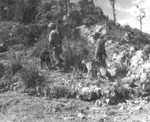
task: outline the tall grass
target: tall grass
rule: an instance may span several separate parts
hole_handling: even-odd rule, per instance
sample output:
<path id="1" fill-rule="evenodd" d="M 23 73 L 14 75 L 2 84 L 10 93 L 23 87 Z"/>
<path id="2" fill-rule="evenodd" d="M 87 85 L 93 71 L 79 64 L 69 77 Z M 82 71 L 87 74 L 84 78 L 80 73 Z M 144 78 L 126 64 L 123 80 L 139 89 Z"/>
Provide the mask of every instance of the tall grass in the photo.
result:
<path id="1" fill-rule="evenodd" d="M 21 77 L 23 81 L 24 85 L 26 89 L 31 88 L 35 88 L 36 86 L 43 85 L 46 79 L 44 75 L 39 71 L 37 67 L 32 64 L 26 64 L 23 69 L 21 73 Z"/>
<path id="2" fill-rule="evenodd" d="M 89 57 L 91 51 L 90 50 L 92 49 L 90 49 L 87 41 L 85 40 L 77 40 L 79 41 L 75 40 L 76 41 L 72 40 L 74 41 L 70 40 L 64 40 L 63 45 L 63 51 L 62 56 L 64 57 L 67 67 L 73 67 L 75 66 L 79 68 L 79 69 L 83 67 L 82 66 L 81 62 L 83 58 L 85 58 Z"/>
<path id="3" fill-rule="evenodd" d="M 23 66 L 22 66 L 20 57 L 16 54 L 14 50 L 10 49 L 8 55 L 9 68 L 9 72 L 11 76 L 15 75 L 17 72 L 21 71 Z"/>

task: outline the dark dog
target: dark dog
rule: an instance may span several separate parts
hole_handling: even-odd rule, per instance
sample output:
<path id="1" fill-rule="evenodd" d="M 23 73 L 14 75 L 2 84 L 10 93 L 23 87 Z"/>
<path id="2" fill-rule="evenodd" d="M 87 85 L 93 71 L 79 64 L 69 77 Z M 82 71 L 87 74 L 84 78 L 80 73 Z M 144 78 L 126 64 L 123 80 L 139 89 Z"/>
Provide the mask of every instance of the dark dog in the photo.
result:
<path id="1" fill-rule="evenodd" d="M 41 61 L 41 68 L 44 68 L 45 65 L 43 64 L 46 63 L 47 67 L 48 65 L 49 71 L 51 67 L 51 65 L 52 67 L 50 54 L 48 51 L 43 51 L 40 57 Z"/>
<path id="2" fill-rule="evenodd" d="M 150 51 L 150 45 L 148 44 L 144 46 L 143 51 L 147 56 L 149 55 Z"/>

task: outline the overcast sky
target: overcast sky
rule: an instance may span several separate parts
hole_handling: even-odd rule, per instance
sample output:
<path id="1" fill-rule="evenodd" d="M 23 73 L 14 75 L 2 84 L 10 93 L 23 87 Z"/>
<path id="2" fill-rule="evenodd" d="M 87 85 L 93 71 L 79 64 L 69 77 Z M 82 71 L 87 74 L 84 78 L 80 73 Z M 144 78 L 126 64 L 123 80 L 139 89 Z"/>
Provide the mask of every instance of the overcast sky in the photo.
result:
<path id="1" fill-rule="evenodd" d="M 129 24 L 130 26 L 134 28 L 134 27 L 140 29 L 140 26 L 139 21 L 136 20 L 136 10 L 138 13 L 136 6 L 134 5 L 138 4 L 141 8 L 145 8 L 146 16 L 143 20 L 143 31 L 149 33 L 150 33 L 150 0 L 116 0 L 116 11 L 117 17 L 116 15 L 117 21 L 118 22 L 123 25 Z M 100 6 L 102 9 L 105 15 L 108 15 L 110 19 L 113 19 L 112 12 L 112 10 L 109 0 L 93 0 L 95 1 L 95 5 Z M 79 0 L 71 0 L 75 2 Z"/>

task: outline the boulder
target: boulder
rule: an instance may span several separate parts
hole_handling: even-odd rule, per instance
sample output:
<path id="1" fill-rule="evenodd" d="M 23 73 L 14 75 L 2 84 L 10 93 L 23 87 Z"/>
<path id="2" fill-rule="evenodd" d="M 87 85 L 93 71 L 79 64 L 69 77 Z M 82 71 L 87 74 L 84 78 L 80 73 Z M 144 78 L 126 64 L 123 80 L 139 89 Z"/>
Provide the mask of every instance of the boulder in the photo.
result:
<path id="1" fill-rule="evenodd" d="M 87 87 L 83 87 L 79 92 L 79 97 L 81 100 L 90 101 L 94 101 L 100 98 L 101 96 L 101 88 L 100 88 L 96 86 L 89 86 Z"/>

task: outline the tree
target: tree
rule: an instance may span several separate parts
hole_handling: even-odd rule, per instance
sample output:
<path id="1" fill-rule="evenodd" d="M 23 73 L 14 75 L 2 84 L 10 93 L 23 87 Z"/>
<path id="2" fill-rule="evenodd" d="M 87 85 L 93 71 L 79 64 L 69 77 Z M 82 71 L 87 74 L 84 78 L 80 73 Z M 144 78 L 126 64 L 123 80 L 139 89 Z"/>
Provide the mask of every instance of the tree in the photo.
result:
<path id="1" fill-rule="evenodd" d="M 15 8 L 15 4 L 16 0 L 0 0 L 0 20 L 12 20 L 13 16 L 14 16 Z"/>
<path id="2" fill-rule="evenodd" d="M 19 22 L 27 23 L 34 22 L 35 20 L 35 18 L 38 12 L 38 8 L 41 2 L 41 0 L 0 0 L 0 19 L 3 20 L 11 21 L 13 20 Z"/>
<path id="3" fill-rule="evenodd" d="M 35 21 L 36 16 L 38 13 L 38 7 L 40 4 L 41 0 L 24 0 L 24 6 L 25 6 L 23 14 L 23 18 L 22 19 L 23 23 L 30 23 Z"/>
<path id="4" fill-rule="evenodd" d="M 138 20 L 140 24 L 140 29 L 142 32 L 142 28 L 143 22 L 142 23 L 143 20 L 146 16 L 145 9 L 144 8 L 140 8 L 137 4 L 136 6 L 138 10 L 138 15 L 136 17 L 137 21 Z M 137 13 L 137 12 L 136 11 L 136 13 Z"/>
<path id="5" fill-rule="evenodd" d="M 110 3 L 112 7 L 113 12 L 114 24 L 116 24 L 116 11 L 115 6 L 116 0 L 110 0 Z"/>
<path id="6" fill-rule="evenodd" d="M 15 4 L 16 9 L 15 10 L 14 20 L 18 22 L 21 22 L 23 17 L 25 7 L 24 2 L 24 0 L 17 0 Z"/>

